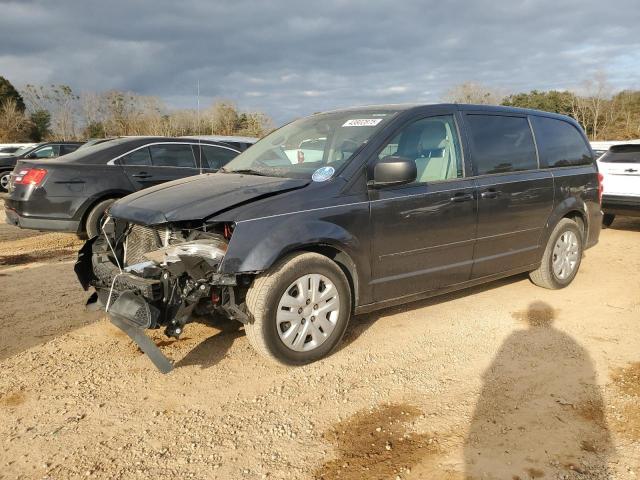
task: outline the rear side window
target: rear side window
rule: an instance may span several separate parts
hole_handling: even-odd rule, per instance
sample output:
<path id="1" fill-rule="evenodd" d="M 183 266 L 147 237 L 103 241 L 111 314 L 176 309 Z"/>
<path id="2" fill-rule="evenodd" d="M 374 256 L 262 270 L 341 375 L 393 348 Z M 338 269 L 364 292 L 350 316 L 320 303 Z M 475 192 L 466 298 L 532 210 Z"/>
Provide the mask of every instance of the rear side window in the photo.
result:
<path id="1" fill-rule="evenodd" d="M 474 167 L 477 175 L 529 170 L 538 168 L 536 152 L 530 127 L 526 118 L 509 116 L 470 114 L 467 118 L 473 155 Z"/>
<path id="2" fill-rule="evenodd" d="M 545 117 L 531 116 L 531 122 L 535 133 L 541 164 L 550 167 L 559 167 L 584 165 L 592 163 L 592 157 L 586 142 L 578 130 L 571 124 L 561 120 Z"/>
<path id="3" fill-rule="evenodd" d="M 222 167 L 238 155 L 238 152 L 226 148 L 207 145 L 202 145 L 200 146 L 202 154 L 203 166 L 207 166 L 212 169 L 218 169 Z M 194 150 L 197 158 L 198 158 L 197 150 L 198 146 L 194 146 Z"/>
<path id="4" fill-rule="evenodd" d="M 151 159 L 148 147 L 146 147 L 137 150 L 125 156 L 121 160 L 121 164 L 129 166 L 151 166 Z"/>
<path id="5" fill-rule="evenodd" d="M 600 162 L 611 163 L 617 163 L 640 164 L 640 145 L 621 145 L 612 147 L 599 160 Z"/>
<path id="6" fill-rule="evenodd" d="M 61 145 L 60 150 L 60 155 L 65 155 L 74 151 L 78 149 L 79 147 L 79 145 Z"/>
<path id="7" fill-rule="evenodd" d="M 195 168 L 195 162 L 191 146 L 187 144 L 164 144 L 160 145 L 153 145 L 149 147 L 151 154 L 151 158 L 153 166 L 180 167 L 188 167 Z"/>

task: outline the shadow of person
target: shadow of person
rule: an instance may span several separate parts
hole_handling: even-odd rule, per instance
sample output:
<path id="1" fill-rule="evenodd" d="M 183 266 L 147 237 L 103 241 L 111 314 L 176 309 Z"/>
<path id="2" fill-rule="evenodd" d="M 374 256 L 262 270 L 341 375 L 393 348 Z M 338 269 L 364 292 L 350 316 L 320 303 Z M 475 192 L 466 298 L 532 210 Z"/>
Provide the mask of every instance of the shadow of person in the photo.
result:
<path id="1" fill-rule="evenodd" d="M 202 322 L 219 329 L 217 333 L 209 337 L 199 344 L 174 365 L 177 368 L 192 365 L 197 365 L 204 369 L 208 368 L 217 364 L 226 356 L 236 338 L 243 336 L 245 332 L 241 329 L 242 323 L 230 321 L 218 322 L 209 320 Z"/>
<path id="2" fill-rule="evenodd" d="M 464 448 L 466 479 L 504 479 L 521 480 L 537 478 L 613 478 L 608 468 L 608 460 L 613 451 L 604 411 L 603 401 L 597 384 L 593 364 L 586 350 L 568 335 L 553 327 L 556 313 L 550 306 L 542 302 L 533 302 L 525 312 L 513 313 L 514 318 L 528 327 L 508 336 L 484 376 L 484 384 L 478 399 Z"/>

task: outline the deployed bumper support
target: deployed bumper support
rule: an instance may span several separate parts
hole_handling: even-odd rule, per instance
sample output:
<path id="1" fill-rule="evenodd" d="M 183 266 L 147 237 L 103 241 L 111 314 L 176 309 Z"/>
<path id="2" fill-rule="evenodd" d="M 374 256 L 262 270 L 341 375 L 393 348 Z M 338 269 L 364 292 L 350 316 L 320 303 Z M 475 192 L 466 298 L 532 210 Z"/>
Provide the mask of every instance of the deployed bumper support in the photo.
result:
<path id="1" fill-rule="evenodd" d="M 169 373 L 173 367 L 171 360 L 166 357 L 150 337 L 145 334 L 145 330 L 164 327 L 166 336 L 178 338 L 185 324 L 189 322 L 192 312 L 198 303 L 211 301 L 212 295 L 220 300 L 215 308 L 230 317 L 246 322 L 246 315 L 238 305 L 234 289 L 236 285 L 236 276 L 211 272 L 208 266 L 197 259 L 185 258 L 181 266 L 175 263 L 165 267 L 151 266 L 134 272 L 121 269 L 111 261 L 110 253 L 101 242 L 100 236 L 87 241 L 80 251 L 74 269 L 85 291 L 94 286 L 96 292 L 88 299 L 87 308 L 104 309 L 113 323 L 132 339 L 162 373 Z"/>

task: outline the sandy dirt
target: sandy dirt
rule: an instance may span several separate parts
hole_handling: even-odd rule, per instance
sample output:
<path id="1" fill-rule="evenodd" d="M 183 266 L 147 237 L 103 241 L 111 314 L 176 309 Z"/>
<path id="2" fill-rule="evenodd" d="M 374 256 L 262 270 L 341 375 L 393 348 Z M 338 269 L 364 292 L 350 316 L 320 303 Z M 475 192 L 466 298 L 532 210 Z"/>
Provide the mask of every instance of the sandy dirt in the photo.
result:
<path id="1" fill-rule="evenodd" d="M 70 251 L 79 245 L 73 236 L 47 234 L 28 237 L 10 227 L 0 227 L 0 478 L 66 478 L 323 479 L 636 479 L 640 471 L 640 219 L 621 219 L 602 233 L 600 244 L 586 253 L 579 275 L 569 288 L 559 291 L 540 290 L 523 275 L 454 294 L 354 318 L 340 349 L 327 359 L 301 368 L 276 367 L 254 353 L 238 325 L 203 321 L 188 325 L 182 340 L 174 341 L 155 335 L 158 344 L 177 364 L 172 374 L 161 376 L 128 338 L 99 314 L 83 311 L 86 295 L 75 281 Z"/>

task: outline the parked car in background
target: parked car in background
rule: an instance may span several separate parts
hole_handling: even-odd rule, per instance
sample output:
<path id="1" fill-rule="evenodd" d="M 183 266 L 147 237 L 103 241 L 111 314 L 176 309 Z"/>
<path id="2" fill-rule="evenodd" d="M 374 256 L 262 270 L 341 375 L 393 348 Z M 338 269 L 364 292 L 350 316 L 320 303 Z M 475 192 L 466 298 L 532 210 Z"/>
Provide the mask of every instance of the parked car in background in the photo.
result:
<path id="1" fill-rule="evenodd" d="M 50 159 L 65 155 L 78 149 L 82 142 L 47 142 L 32 146 L 24 147 L 18 150 L 11 155 L 0 157 L 0 191 L 6 192 L 8 188 L 11 172 L 18 161 L 30 159 Z"/>
<path id="2" fill-rule="evenodd" d="M 391 105 L 334 111 L 296 120 L 270 134 L 230 162 L 220 173 L 178 180 L 127 196 L 111 206 L 101 234 L 88 241 L 80 252 L 75 272 L 84 288 L 95 287 L 93 298 L 107 310 L 114 324 L 127 333 L 163 372 L 172 368 L 155 343 L 144 334 L 145 328 L 164 328 L 166 336 L 179 337 L 194 310 L 216 311 L 243 323 L 250 343 L 264 356 L 284 364 L 306 364 L 328 355 L 341 340 L 351 315 L 408 302 L 528 271 L 534 284 L 554 290 L 568 286 L 579 271 L 583 250 L 597 244 L 602 223 L 599 176 L 587 138 L 578 124 L 569 117 L 537 111 L 502 107 L 458 105 L 397 106 Z M 321 152 L 292 162 L 286 152 L 302 148 Z"/>
<path id="3" fill-rule="evenodd" d="M 600 157 L 609 150 L 609 148 L 616 145 L 627 144 L 640 144 L 640 139 L 636 140 L 616 141 L 591 141 L 590 143 L 596 159 Z"/>
<path id="4" fill-rule="evenodd" d="M 603 197 L 602 208 L 604 213 L 603 222 L 604 226 L 611 226 L 616 215 L 640 216 L 640 144 L 618 144 L 613 146 L 597 160 L 599 170 L 603 177 Z"/>
<path id="5" fill-rule="evenodd" d="M 7 222 L 20 227 L 41 230 L 53 230 L 73 232 L 91 237 L 98 234 L 100 222 L 106 209 L 117 199 L 139 190 L 165 182 L 197 174 L 216 171 L 240 153 L 238 149 L 222 143 L 208 141 L 158 137 L 124 137 L 81 149 L 61 159 L 47 161 L 19 160 L 11 177 L 8 197 L 5 202 Z"/>
<path id="6" fill-rule="evenodd" d="M 31 147 L 37 145 L 34 143 L 22 143 L 18 144 L 0 144 L 0 156 L 6 156 L 15 154 L 19 150 L 26 147 Z"/>
<path id="7" fill-rule="evenodd" d="M 223 143 L 231 146 L 241 151 L 243 151 L 255 144 L 259 139 L 255 137 L 229 136 L 202 135 L 204 136 L 186 136 L 181 138 L 195 139 L 199 139 L 213 141 Z"/>

